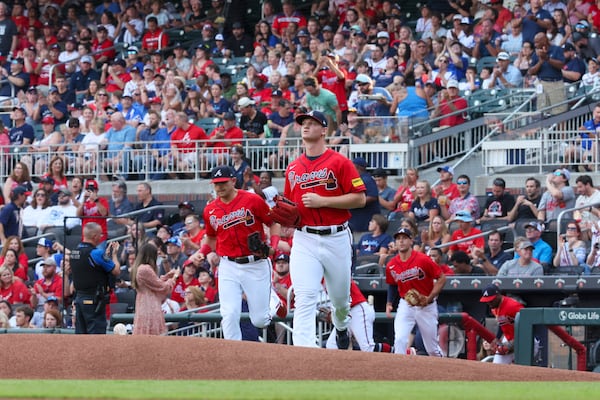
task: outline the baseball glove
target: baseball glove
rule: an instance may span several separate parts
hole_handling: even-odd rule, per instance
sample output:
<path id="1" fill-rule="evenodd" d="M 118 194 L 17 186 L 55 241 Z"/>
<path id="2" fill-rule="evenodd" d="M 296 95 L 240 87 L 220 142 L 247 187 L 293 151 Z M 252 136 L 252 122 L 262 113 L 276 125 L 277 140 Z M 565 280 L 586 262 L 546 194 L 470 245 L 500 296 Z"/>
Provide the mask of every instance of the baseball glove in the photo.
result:
<path id="1" fill-rule="evenodd" d="M 275 206 L 271 210 L 271 216 L 273 220 L 283 226 L 290 227 L 294 227 L 299 226 L 300 220 L 300 216 L 297 205 L 293 202 L 286 198 L 282 196 L 277 196 L 274 198 Z"/>
<path id="2" fill-rule="evenodd" d="M 249 250 L 256 256 L 267 258 L 270 254 L 270 247 L 265 243 L 261 239 L 259 232 L 255 232 L 251 234 L 247 237 L 248 246 Z"/>
<path id="3" fill-rule="evenodd" d="M 407 303 L 408 303 L 412 306 L 424 306 L 428 305 L 426 296 L 422 295 L 419 291 L 413 288 L 413 289 L 408 290 L 404 297 Z"/>

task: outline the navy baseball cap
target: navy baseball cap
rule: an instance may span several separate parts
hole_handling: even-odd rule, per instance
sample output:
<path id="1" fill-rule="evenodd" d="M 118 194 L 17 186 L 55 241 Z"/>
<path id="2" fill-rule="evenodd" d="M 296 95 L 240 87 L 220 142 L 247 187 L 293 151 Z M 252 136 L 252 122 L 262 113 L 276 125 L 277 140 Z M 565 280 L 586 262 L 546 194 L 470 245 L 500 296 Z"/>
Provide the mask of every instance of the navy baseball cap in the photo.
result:
<path id="1" fill-rule="evenodd" d="M 352 161 L 354 164 L 361 167 L 366 168 L 368 167 L 368 165 L 366 161 L 363 157 L 355 157 Z"/>
<path id="2" fill-rule="evenodd" d="M 310 118 L 318 122 L 321 126 L 326 127 L 328 126 L 327 118 L 326 117 L 323 113 L 319 111 L 314 110 L 304 114 L 298 115 L 295 119 L 296 122 L 301 125 L 303 121 Z"/>
<path id="3" fill-rule="evenodd" d="M 289 262 L 290 260 L 290 258 L 288 254 L 282 253 L 276 257 L 276 261 L 284 261 Z"/>
<path id="4" fill-rule="evenodd" d="M 44 176 L 46 177 L 41 177 L 43 178 L 39 181 L 42 183 L 48 183 L 54 185 L 55 183 L 54 179 L 53 178 L 49 176 Z"/>
<path id="5" fill-rule="evenodd" d="M 31 193 L 26 187 L 19 185 L 20 186 L 16 186 L 11 192 L 13 196 L 24 195 L 25 195 L 29 196 Z"/>
<path id="6" fill-rule="evenodd" d="M 399 235 L 404 235 L 408 237 L 410 239 L 412 239 L 413 235 L 411 230 L 406 228 L 400 228 L 394 235 L 394 239 Z"/>
<path id="7" fill-rule="evenodd" d="M 184 208 L 188 209 L 192 211 L 195 211 L 195 208 L 193 204 L 187 201 L 183 201 L 178 204 L 178 208 Z"/>
<path id="8" fill-rule="evenodd" d="M 494 300 L 500 292 L 500 289 L 494 284 L 490 284 L 492 285 L 489 285 L 484 289 L 482 293 L 482 297 L 480 298 L 480 302 L 490 302 Z"/>
<path id="9" fill-rule="evenodd" d="M 211 172 L 211 183 L 217 183 L 226 182 L 235 176 L 232 168 L 226 165 L 222 165 L 214 168 Z"/>

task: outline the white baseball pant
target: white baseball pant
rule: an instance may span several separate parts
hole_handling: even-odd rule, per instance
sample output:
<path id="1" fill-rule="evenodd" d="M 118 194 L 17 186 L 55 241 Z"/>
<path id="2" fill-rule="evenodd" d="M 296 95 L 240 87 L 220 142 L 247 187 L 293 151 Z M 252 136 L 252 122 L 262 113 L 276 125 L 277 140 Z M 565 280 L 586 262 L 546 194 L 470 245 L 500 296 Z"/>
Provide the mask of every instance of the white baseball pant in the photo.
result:
<path id="1" fill-rule="evenodd" d="M 409 336 L 416 323 L 421 333 L 426 351 L 431 356 L 443 357 L 443 353 L 439 345 L 438 332 L 438 309 L 436 301 L 424 307 L 414 306 L 409 305 L 404 299 L 400 299 L 394 322 L 395 338 L 394 343 L 395 353 L 400 354 L 406 354 L 408 344 Z"/>
<path id="2" fill-rule="evenodd" d="M 368 352 L 372 352 L 375 346 L 375 343 L 373 339 L 373 325 L 375 318 L 375 312 L 373 306 L 372 306 L 366 302 L 362 302 L 350 309 L 350 318 L 349 333 L 351 338 L 354 338 L 358 344 L 361 351 Z M 338 349 L 335 332 L 332 332 L 329 336 L 326 344 L 326 348 L 331 349 Z"/>
<path id="3" fill-rule="evenodd" d="M 238 264 L 222 256 L 219 267 L 219 283 L 218 287 L 222 320 L 221 324 L 224 338 L 231 340 L 241 340 L 240 318 L 243 292 L 245 294 L 248 305 L 250 319 L 253 325 L 260 329 L 269 325 L 271 321 L 270 308 L 271 286 L 271 270 L 269 262 L 265 259 L 245 264 Z"/>
<path id="4" fill-rule="evenodd" d="M 293 322 L 293 342 L 295 346 L 310 347 L 318 347 L 316 341 L 316 309 L 322 287 L 321 282 L 324 276 L 329 297 L 332 307 L 332 322 L 337 329 L 344 330 L 349 327 L 351 266 L 352 260 L 351 233 L 348 228 L 340 232 L 329 235 L 319 235 L 296 230 L 294 235 L 290 258 L 290 272 L 294 290 L 295 300 L 295 306 Z"/>
<path id="5" fill-rule="evenodd" d="M 493 363 L 502 364 L 512 364 L 514 360 L 514 353 L 515 352 L 503 355 L 499 354 L 498 353 L 494 354 Z M 510 343 L 506 338 L 505 336 L 502 336 L 500 343 L 502 345 L 507 345 Z"/>

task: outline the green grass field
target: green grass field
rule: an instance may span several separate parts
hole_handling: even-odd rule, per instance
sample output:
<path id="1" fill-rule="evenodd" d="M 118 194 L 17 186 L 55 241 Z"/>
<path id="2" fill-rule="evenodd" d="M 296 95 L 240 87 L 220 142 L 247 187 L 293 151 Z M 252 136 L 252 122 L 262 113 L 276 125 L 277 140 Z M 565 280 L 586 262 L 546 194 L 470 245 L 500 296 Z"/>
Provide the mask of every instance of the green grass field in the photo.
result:
<path id="1" fill-rule="evenodd" d="M 478 400 L 508 400 L 519 399 L 536 400 L 565 399 L 594 399 L 600 392 L 600 382 L 466 382 L 407 382 L 371 381 L 367 382 L 347 381 L 192 381 L 185 380 L 161 381 L 38 380 L 2 380 L 0 387 L 0 398 L 11 398 L 143 399 L 348 399 L 392 399 L 399 398 L 415 400 L 443 399 Z"/>

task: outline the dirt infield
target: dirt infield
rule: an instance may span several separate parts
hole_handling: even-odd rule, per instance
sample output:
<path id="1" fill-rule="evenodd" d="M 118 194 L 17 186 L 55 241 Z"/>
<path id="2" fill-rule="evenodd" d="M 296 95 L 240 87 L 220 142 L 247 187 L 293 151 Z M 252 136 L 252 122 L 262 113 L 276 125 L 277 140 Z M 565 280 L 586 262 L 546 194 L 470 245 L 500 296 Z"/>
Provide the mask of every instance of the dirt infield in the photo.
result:
<path id="1" fill-rule="evenodd" d="M 600 374 L 511 365 L 498 365 L 462 360 L 361 352 L 295 348 L 291 346 L 182 337 L 118 336 L 86 336 L 43 334 L 0 334 L 0 345 L 4 350 L 3 365 L 10 367 L 4 369 L 3 379 L 157 379 L 161 380 L 180 379 L 199 380 L 203 379 L 262 380 L 440 380 L 533 381 L 600 381 Z"/>

